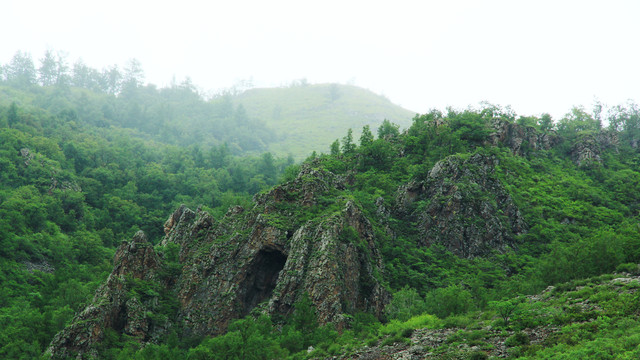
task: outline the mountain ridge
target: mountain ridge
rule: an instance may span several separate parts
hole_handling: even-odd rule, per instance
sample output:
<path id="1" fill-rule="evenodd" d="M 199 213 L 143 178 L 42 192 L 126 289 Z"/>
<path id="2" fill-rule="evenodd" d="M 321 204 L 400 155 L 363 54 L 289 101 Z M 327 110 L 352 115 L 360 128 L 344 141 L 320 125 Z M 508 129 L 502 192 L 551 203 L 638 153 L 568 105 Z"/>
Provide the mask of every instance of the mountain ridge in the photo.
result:
<path id="1" fill-rule="evenodd" d="M 404 128 L 409 126 L 414 113 L 390 102 L 387 98 L 360 87 L 333 83 L 329 84 L 310 84 L 276 88 L 257 88 L 249 89 L 232 98 L 233 102 L 244 107 L 249 117 L 259 119 L 278 134 L 282 134 L 281 141 L 269 144 L 269 150 L 280 155 L 295 154 L 294 157 L 299 160 L 304 158 L 314 151 L 318 153 L 327 151 L 331 142 L 343 136 L 349 128 L 353 129 L 358 137 L 362 127 L 366 125 L 376 127 L 385 119 Z"/>

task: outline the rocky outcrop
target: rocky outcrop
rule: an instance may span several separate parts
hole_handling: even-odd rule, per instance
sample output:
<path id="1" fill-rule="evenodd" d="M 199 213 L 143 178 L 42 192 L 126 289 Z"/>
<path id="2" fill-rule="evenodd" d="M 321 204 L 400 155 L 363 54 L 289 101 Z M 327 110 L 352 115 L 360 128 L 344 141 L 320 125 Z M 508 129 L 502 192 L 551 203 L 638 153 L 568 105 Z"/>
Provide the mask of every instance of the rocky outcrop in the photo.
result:
<path id="1" fill-rule="evenodd" d="M 85 354 L 96 357 L 97 355 L 94 345 L 104 339 L 106 331 L 110 329 L 132 336 L 141 341 L 149 340 L 154 331 L 146 314 L 153 309 L 153 299 L 142 300 L 131 293 L 136 281 L 157 281 L 157 273 L 161 266 L 161 261 L 143 233 L 139 231 L 130 242 L 123 242 L 116 251 L 114 262 L 114 268 L 107 280 L 97 291 L 90 305 L 73 318 L 72 324 L 56 335 L 52 341 L 47 351 L 54 358 L 69 358 L 73 356 Z"/>
<path id="2" fill-rule="evenodd" d="M 65 357 L 73 353 L 88 352 L 104 337 L 103 332 L 108 329 L 134 336 L 143 342 L 156 340 L 162 331 L 177 324 L 182 336 L 197 335 L 214 335 L 224 332 L 231 320 L 256 312 L 262 312 L 285 317 L 293 311 L 295 303 L 306 294 L 313 303 L 320 324 L 332 322 L 339 328 L 348 324 L 346 314 L 364 311 L 380 316 L 389 296 L 381 284 L 382 262 L 376 246 L 372 224 L 353 200 L 336 196 L 337 189 L 344 188 L 344 180 L 327 171 L 317 170 L 306 166 L 295 179 L 255 198 L 255 206 L 251 209 L 232 207 L 221 221 L 217 221 L 203 210 L 192 211 L 183 205 L 173 213 L 164 225 L 166 235 L 161 243 L 167 253 L 172 249 L 177 250 L 178 270 L 173 274 L 166 270 L 168 260 L 158 256 L 139 233 L 131 243 L 123 244 L 116 253 L 114 270 L 105 284 L 98 291 L 91 305 L 75 318 L 72 324 L 56 336 L 48 351 L 56 357 Z M 131 296 L 138 290 L 128 285 L 127 279 L 137 279 L 161 286 L 154 291 L 170 294 L 177 303 L 177 313 L 163 324 L 149 318 L 147 311 L 153 311 L 154 300 L 148 296 Z"/>
<path id="3" fill-rule="evenodd" d="M 514 237 L 527 231 L 527 226 L 520 212 L 508 193 L 494 174 L 497 160 L 493 157 L 476 154 L 466 159 L 458 156 L 451 156 L 435 164 L 424 181 L 413 181 L 401 187 L 397 193 L 395 211 L 398 217 L 411 219 L 416 224 L 419 237 L 427 246 L 439 244 L 460 257 L 472 257 L 487 254 L 494 250 L 501 251 L 515 246 Z"/>
<path id="4" fill-rule="evenodd" d="M 32 273 L 35 271 L 40 271 L 46 273 L 54 273 L 55 269 L 55 267 L 45 260 L 42 260 L 37 262 L 25 261 L 22 263 L 25 265 L 25 269 L 29 272 Z"/>
<path id="5" fill-rule="evenodd" d="M 590 133 L 580 136 L 575 142 L 570 151 L 571 157 L 578 166 L 582 166 L 593 163 L 600 164 L 602 163 L 601 155 L 605 149 L 613 149 L 617 152 L 618 143 L 619 143 L 617 133 L 613 131 L 604 130 L 596 133 Z"/>
<path id="6" fill-rule="evenodd" d="M 30 163 L 34 156 L 33 155 L 30 150 L 31 149 L 25 148 L 21 148 L 20 150 L 20 154 L 24 162 L 25 166 L 29 166 Z"/>
<path id="7" fill-rule="evenodd" d="M 214 334 L 224 331 L 230 320 L 249 314 L 257 307 L 262 311 L 286 316 L 292 311 L 294 303 L 306 292 L 314 303 L 319 323 L 335 322 L 339 326 L 344 322 L 343 314 L 359 311 L 369 311 L 379 315 L 388 297 L 379 282 L 382 270 L 381 259 L 375 246 L 372 226 L 355 203 L 349 200 L 340 201 L 336 204 L 325 204 L 322 196 L 344 187 L 340 179 L 328 172 L 305 168 L 294 181 L 275 188 L 271 192 L 255 197 L 256 204 L 251 211 L 233 207 L 219 224 L 210 221 L 208 214 L 187 210 L 171 216 L 179 219 L 164 240 L 181 245 L 180 257 L 185 260 L 182 276 L 178 283 L 177 293 L 181 304 L 180 316 L 189 332 L 197 334 Z M 194 239 L 201 245 L 194 245 Z"/>
<path id="8" fill-rule="evenodd" d="M 549 132 L 541 132 L 532 127 L 517 124 L 498 118 L 494 118 L 491 122 L 492 131 L 489 136 L 488 142 L 495 146 L 502 144 L 511 149 L 514 154 L 523 155 L 530 150 L 548 150 L 559 142 L 559 138 L 553 131 Z"/>

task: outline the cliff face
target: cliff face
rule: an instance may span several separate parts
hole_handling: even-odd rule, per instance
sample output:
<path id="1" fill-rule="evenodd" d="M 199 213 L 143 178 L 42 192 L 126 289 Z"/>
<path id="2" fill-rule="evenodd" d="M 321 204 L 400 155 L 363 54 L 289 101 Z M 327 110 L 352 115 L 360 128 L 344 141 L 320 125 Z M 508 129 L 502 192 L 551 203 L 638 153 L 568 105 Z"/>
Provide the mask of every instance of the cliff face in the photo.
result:
<path id="1" fill-rule="evenodd" d="M 493 250 L 501 251 L 515 246 L 514 236 L 526 232 L 527 226 L 520 212 L 505 189 L 495 175 L 496 160 L 492 157 L 476 154 L 466 159 L 458 156 L 450 156 L 436 163 L 424 181 L 413 181 L 399 188 L 396 198 L 396 205 L 395 209 L 397 216 L 411 219 L 416 224 L 419 237 L 425 245 L 440 244 L 455 254 L 462 257 L 471 257 L 489 254 Z"/>
<path id="2" fill-rule="evenodd" d="M 142 341 L 149 340 L 163 330 L 158 327 L 151 326 L 151 321 L 147 318 L 146 313 L 152 310 L 157 299 L 153 297 L 143 299 L 131 293 L 137 282 L 149 282 L 159 280 L 158 273 L 162 265 L 160 259 L 142 232 L 138 232 L 133 238 L 131 242 L 123 242 L 117 250 L 114 259 L 114 268 L 107 280 L 96 292 L 91 304 L 75 317 L 72 324 L 56 335 L 52 341 L 48 350 L 56 358 L 68 358 L 77 353 L 86 353 L 98 356 L 94 346 L 105 338 L 105 332 L 110 329 L 136 337 Z"/>
<path id="3" fill-rule="evenodd" d="M 132 242 L 122 244 L 115 256 L 114 269 L 108 280 L 97 292 L 91 305 L 75 318 L 72 324 L 55 337 L 49 349 L 54 358 L 64 358 L 76 353 L 95 353 L 95 345 L 103 339 L 105 330 L 110 329 L 133 336 L 143 342 L 152 341 L 173 326 L 184 335 L 209 335 L 223 333 L 231 320 L 258 311 L 287 316 L 292 312 L 294 303 L 306 293 L 315 306 L 319 324 L 334 322 L 339 328 L 346 324 L 345 314 L 365 311 L 380 315 L 389 296 L 381 285 L 382 260 L 375 246 L 372 226 L 354 201 L 344 198 L 323 198 L 344 186 L 343 180 L 328 172 L 305 168 L 295 180 L 256 197 L 254 207 L 249 210 L 234 206 L 219 223 L 207 213 L 199 210 L 193 211 L 183 206 L 176 210 L 165 223 L 166 236 L 161 244 L 165 249 L 177 248 L 180 267 L 175 272 L 168 271 L 168 260 L 160 258 L 141 233 L 136 234 Z M 175 316 L 163 319 L 153 318 L 150 313 L 167 301 L 168 296 L 177 304 Z"/>
<path id="4" fill-rule="evenodd" d="M 601 164 L 602 160 L 601 156 L 604 150 L 611 148 L 617 151 L 617 147 L 619 142 L 617 133 L 610 131 L 603 130 L 593 134 L 587 134 L 579 137 L 571 147 L 570 154 L 576 165 L 581 166 L 594 163 Z"/>
<path id="5" fill-rule="evenodd" d="M 510 148 L 514 154 L 523 155 L 528 150 L 547 150 L 557 144 L 560 140 L 554 132 L 539 132 L 534 128 L 517 124 L 498 118 L 494 118 L 491 122 L 491 132 L 489 136 L 488 142 L 495 146 L 502 144 Z"/>

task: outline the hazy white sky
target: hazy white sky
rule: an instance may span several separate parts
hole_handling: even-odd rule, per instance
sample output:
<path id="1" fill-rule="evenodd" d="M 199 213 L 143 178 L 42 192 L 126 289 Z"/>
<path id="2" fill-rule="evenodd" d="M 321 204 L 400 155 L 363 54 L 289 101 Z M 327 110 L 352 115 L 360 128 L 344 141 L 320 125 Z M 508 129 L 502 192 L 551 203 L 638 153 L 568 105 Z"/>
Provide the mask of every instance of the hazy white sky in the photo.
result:
<path id="1" fill-rule="evenodd" d="M 174 76 L 179 81 L 190 75 L 195 84 L 206 91 L 226 88 L 241 80 L 251 79 L 256 86 L 278 86 L 304 77 L 311 83 L 337 82 L 349 83 L 368 88 L 411 110 L 422 113 L 432 108 L 465 107 L 482 101 L 511 106 L 519 114 L 532 116 L 549 111 L 556 119 L 575 105 L 590 107 L 596 98 L 606 104 L 614 105 L 630 99 L 640 103 L 640 1 L 488 0 L 423 1 L 275 0 L 152 1 L 126 0 L 95 1 L 79 0 L 11 0 L 4 4 L 0 24 L 0 63 L 7 63 L 17 50 L 28 51 L 37 62 L 46 49 L 66 51 L 70 64 L 80 57 L 88 65 L 97 69 L 114 64 L 122 66 L 131 58 L 139 59 L 145 70 L 146 80 L 159 86 L 168 85 Z"/>

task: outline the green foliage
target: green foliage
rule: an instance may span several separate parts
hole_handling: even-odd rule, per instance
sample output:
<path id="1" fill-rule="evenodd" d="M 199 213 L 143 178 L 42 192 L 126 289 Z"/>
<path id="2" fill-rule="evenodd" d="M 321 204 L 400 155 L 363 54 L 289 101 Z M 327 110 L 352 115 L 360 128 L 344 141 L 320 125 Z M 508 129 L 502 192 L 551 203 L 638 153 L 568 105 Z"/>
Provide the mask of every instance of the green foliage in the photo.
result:
<path id="1" fill-rule="evenodd" d="M 8 126 L 11 127 L 15 127 L 19 120 L 18 115 L 17 106 L 15 102 L 12 102 L 7 112 L 7 118 Z"/>
<path id="2" fill-rule="evenodd" d="M 525 333 L 521 331 L 517 332 L 508 338 L 505 342 L 505 346 L 509 347 L 525 345 L 528 345 L 530 342 L 529 336 Z"/>
<path id="3" fill-rule="evenodd" d="M 390 167 L 395 151 L 390 143 L 380 139 L 378 139 L 369 143 L 366 146 L 358 148 L 361 155 L 361 159 L 360 168 L 364 170 L 372 169 L 387 169 Z"/>
<path id="4" fill-rule="evenodd" d="M 290 318 L 274 325 L 267 317 L 241 319 L 232 323 L 227 334 L 194 343 L 178 338 L 140 348 L 134 340 L 108 330 L 100 355 L 106 358 L 304 358 L 309 345 L 317 349 L 311 356 L 333 356 L 363 344 L 407 343 L 415 328 L 457 328 L 450 340 L 483 346 L 485 321 L 506 331 L 518 330 L 506 340 L 511 357 L 638 358 L 638 283 L 610 284 L 612 271 L 637 274 L 640 260 L 640 176 L 637 146 L 640 141 L 640 112 L 634 103 L 614 108 L 608 117 L 609 129 L 621 140 L 617 146 L 598 144 L 602 165 L 577 167 L 568 153 L 574 144 L 600 138 L 603 118 L 601 107 L 592 113 L 576 107 L 555 125 L 549 115 L 519 117 L 510 109 L 484 103 L 480 109 L 437 111 L 415 116 L 406 134 L 390 121 L 383 121 L 374 140 L 370 123 L 351 123 L 335 115 L 355 90 L 348 87 L 298 86 L 289 104 L 267 105 L 255 101 L 257 93 L 223 94 L 205 101 L 188 81 L 163 89 L 144 84 L 141 65 L 133 61 L 122 75 L 114 68 L 99 72 L 77 62 L 65 78 L 52 70 L 66 66 L 62 60 L 47 52 L 37 73 L 27 54 L 18 53 L 5 68 L 0 90 L 0 276 L 4 290 L 0 297 L 0 358 L 38 358 L 51 339 L 89 301 L 97 286 L 108 275 L 115 246 L 141 228 L 155 244 L 163 237 L 161 224 L 177 205 L 203 206 L 216 218 L 222 217 L 230 205 L 241 204 L 249 209 L 251 196 L 281 181 L 293 181 L 301 168 L 292 161 L 305 155 L 297 150 L 317 141 L 324 147 L 339 134 L 296 138 L 293 155 L 281 160 L 266 149 L 279 153 L 278 138 L 255 113 L 270 113 L 276 128 L 291 127 L 301 108 L 313 108 L 314 125 L 334 116 L 344 137 L 330 145 L 330 155 L 312 155 L 305 166 L 328 170 L 345 179 L 344 188 L 332 189 L 317 197 L 315 205 L 288 218 L 271 214 L 265 218 L 274 226 L 287 230 L 292 222 L 316 221 L 343 208 L 346 199 L 354 201 L 370 220 L 385 270 L 375 276 L 395 294 L 384 312 L 390 322 L 382 326 L 369 314 L 347 314 L 352 326 L 339 334 L 329 325 L 319 327 L 309 295 L 302 294 Z M 511 248 L 482 258 L 458 258 L 437 244 L 426 245 L 420 216 L 438 198 L 419 198 L 400 207 L 397 189 L 406 184 L 428 182 L 433 164 L 449 156 L 466 160 L 477 153 L 492 158 L 496 166 L 490 170 L 520 210 L 527 226 Z M 548 150 L 523 143 L 521 157 L 503 145 L 493 146 L 487 140 L 497 119 L 545 133 L 557 128 L 561 142 Z M 132 281 L 130 295 L 154 306 L 149 318 L 155 325 L 177 314 L 177 299 L 156 282 Z M 176 243 L 158 249 L 163 258 L 162 280 L 173 278 L 182 270 Z M 455 184 L 463 203 L 474 197 L 493 204 L 496 196 L 464 178 Z M 542 347 L 528 343 L 524 330 L 543 326 L 561 329 Z M 365 247 L 353 226 L 344 226 L 341 241 Z M 518 295 L 538 293 L 550 285 L 557 286 L 540 301 Z M 354 142 L 352 126 L 362 127 L 359 145 Z M 483 358 L 485 347 L 464 356 Z M 471 172 L 479 170 L 470 167 L 457 170 Z"/>
<path id="5" fill-rule="evenodd" d="M 365 125 L 362 130 L 362 132 L 360 138 L 360 146 L 363 147 L 370 145 L 373 142 L 374 138 L 372 133 L 371 132 L 369 125 Z"/>
<path id="6" fill-rule="evenodd" d="M 505 326 L 508 326 L 510 318 L 518 308 L 522 300 L 515 298 L 517 299 L 509 299 L 498 301 L 492 301 L 488 303 L 489 308 L 497 312 L 503 321 Z"/>
<path id="7" fill-rule="evenodd" d="M 406 287 L 393 294 L 392 300 L 385 308 L 385 315 L 392 320 L 407 321 L 412 317 L 420 314 L 424 312 L 426 308 L 426 304 L 415 289 Z"/>
<path id="8" fill-rule="evenodd" d="M 482 117 L 482 115 L 471 111 L 465 111 L 450 119 L 449 126 L 453 132 L 454 136 L 462 140 L 465 140 L 471 143 L 478 143 L 486 139 L 489 131 L 486 121 Z"/>
<path id="9" fill-rule="evenodd" d="M 51 68 L 41 68 L 39 81 L 47 87 L 41 87 L 28 78 L 30 69 L 26 54 L 15 57 L 10 78 L 0 79 L 0 278 L 4 291 L 0 298 L 0 358 L 37 358 L 48 345 L 54 335 L 88 304 L 96 288 L 110 274 L 115 246 L 142 228 L 154 244 L 163 237 L 162 224 L 167 216 L 182 203 L 194 208 L 202 203 L 215 216 L 221 217 L 230 205 L 247 204 L 253 194 L 275 184 L 284 168 L 293 164 L 293 158 L 279 159 L 269 153 L 242 158 L 233 153 L 264 149 L 266 145 L 250 139 L 261 136 L 261 125 L 237 114 L 240 125 L 227 122 L 234 114 L 220 115 L 218 104 L 206 102 L 191 90 L 177 88 L 160 90 L 130 84 L 117 97 L 115 88 L 107 89 L 98 84 L 96 74 L 81 64 L 74 68 L 74 78 L 52 77 Z M 125 339 L 118 338 L 104 348 L 105 358 L 180 358 L 175 347 L 153 346 L 140 350 Z M 150 317 L 153 324 L 175 315 L 178 305 L 174 295 L 166 293 L 156 284 L 137 284 L 132 294 L 145 301 L 154 298 L 158 300 Z M 161 276 L 175 276 L 181 269 L 176 249 L 168 246 L 165 251 L 165 263 Z M 61 66 L 58 59 L 49 53 L 46 66 Z M 214 137 L 203 138 L 201 133 L 217 126 Z M 138 81 L 139 74 L 131 73 L 131 80 Z M 194 132 L 201 132 L 199 140 L 191 137 Z M 190 131 L 182 132 L 180 126 L 192 127 Z M 252 136 L 236 136 L 236 130 Z M 252 131 L 238 130 L 243 126 L 251 127 Z M 189 144 L 183 148 L 174 144 Z M 269 135 L 260 139 L 268 142 Z"/>
<path id="10" fill-rule="evenodd" d="M 456 315 L 464 313 L 472 309 L 473 307 L 472 295 L 468 290 L 464 289 L 457 285 L 450 285 L 450 286 L 433 290 L 426 294 L 425 301 L 427 312 L 435 315 L 441 318 L 447 317 L 451 315 Z"/>
<path id="11" fill-rule="evenodd" d="M 350 155 L 351 154 L 355 151 L 356 147 L 356 146 L 353 142 L 353 134 L 351 129 L 348 129 L 347 134 L 342 140 L 342 149 L 341 147 L 342 152 L 346 155 Z"/>
<path id="12" fill-rule="evenodd" d="M 468 360 L 483 360 L 488 359 L 488 355 L 484 352 L 480 351 L 475 351 L 470 354 L 468 358 L 470 359 Z"/>
<path id="13" fill-rule="evenodd" d="M 571 138 L 576 134 L 587 131 L 596 131 L 601 129 L 601 125 L 591 114 L 587 113 L 583 107 L 573 107 L 571 112 L 565 115 L 559 122 L 557 126 L 560 135 Z"/>
<path id="14" fill-rule="evenodd" d="M 247 318 L 234 321 L 229 327 L 229 331 L 224 335 L 207 339 L 197 347 L 190 350 L 187 359 L 250 359 L 261 360 L 282 358 L 286 353 L 279 345 L 276 341 L 273 334 L 274 330 L 270 318 L 263 316 L 257 319 Z"/>
<path id="15" fill-rule="evenodd" d="M 381 139 L 386 139 L 395 137 L 399 135 L 399 125 L 391 123 L 389 120 L 385 119 L 382 123 L 378 129 L 378 138 Z"/>
<path id="16" fill-rule="evenodd" d="M 340 154 L 340 144 L 338 139 L 337 139 L 331 144 L 330 149 L 330 155 L 335 156 L 341 155 Z"/>
<path id="17" fill-rule="evenodd" d="M 317 321 L 315 310 L 311 301 L 307 293 L 304 293 L 299 301 L 294 304 L 294 310 L 292 318 L 291 323 L 296 330 L 304 334 L 309 334 L 313 332 L 318 326 Z"/>

